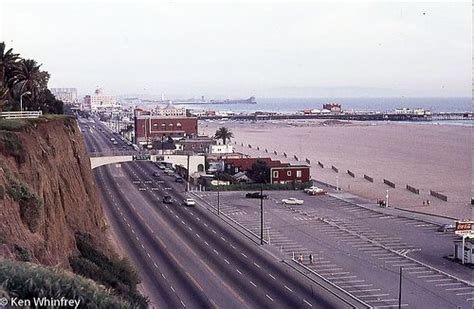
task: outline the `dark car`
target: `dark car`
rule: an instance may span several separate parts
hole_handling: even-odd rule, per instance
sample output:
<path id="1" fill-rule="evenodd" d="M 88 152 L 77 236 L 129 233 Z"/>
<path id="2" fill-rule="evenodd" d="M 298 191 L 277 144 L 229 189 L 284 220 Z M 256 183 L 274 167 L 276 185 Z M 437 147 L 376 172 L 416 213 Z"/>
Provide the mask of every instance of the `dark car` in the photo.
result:
<path id="1" fill-rule="evenodd" d="M 167 204 L 171 204 L 172 202 L 172 197 L 168 195 L 165 195 L 163 198 L 163 203 Z"/>
<path id="2" fill-rule="evenodd" d="M 175 182 L 182 183 L 184 182 L 184 179 L 183 178 L 178 176 L 178 177 L 175 178 Z"/>
<path id="3" fill-rule="evenodd" d="M 450 224 L 445 224 L 441 226 L 436 230 L 439 232 L 454 232 L 456 227 L 454 226 L 456 225 Z"/>
<path id="4" fill-rule="evenodd" d="M 259 199 L 263 198 L 264 199 L 268 199 L 268 195 L 264 194 L 262 196 L 260 192 L 255 192 L 253 193 L 248 193 L 244 196 L 247 198 L 252 198 Z"/>

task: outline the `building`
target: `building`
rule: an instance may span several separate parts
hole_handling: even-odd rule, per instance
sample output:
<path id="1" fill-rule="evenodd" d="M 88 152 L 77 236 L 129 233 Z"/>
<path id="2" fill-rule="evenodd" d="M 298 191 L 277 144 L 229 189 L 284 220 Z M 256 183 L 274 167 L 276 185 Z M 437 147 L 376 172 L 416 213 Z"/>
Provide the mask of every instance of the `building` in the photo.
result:
<path id="1" fill-rule="evenodd" d="M 187 139 L 183 139 L 176 143 L 176 145 L 177 149 L 183 151 L 187 152 L 202 153 L 210 153 L 211 146 L 212 148 L 216 142 L 215 140 L 206 136 L 199 136 L 197 137 Z"/>
<path id="2" fill-rule="evenodd" d="M 61 101 L 66 104 L 70 104 L 77 103 L 78 99 L 77 98 L 77 89 L 75 88 L 50 88 L 51 92 L 55 97 L 57 99 Z"/>
<path id="3" fill-rule="evenodd" d="M 283 163 L 279 161 L 272 160 L 271 158 L 239 158 L 235 159 L 224 159 L 224 171 L 232 175 L 234 175 L 240 172 L 248 172 L 252 170 L 252 166 L 258 161 L 264 161 L 270 170 L 267 181 L 273 184 L 280 183 L 278 184 L 295 183 L 304 183 L 310 181 L 310 166 L 306 165 L 292 165 L 288 163 Z"/>
<path id="4" fill-rule="evenodd" d="M 334 113 L 338 113 L 342 112 L 342 108 L 340 104 L 333 103 L 323 104 L 323 110 L 327 110 Z"/>
<path id="5" fill-rule="evenodd" d="M 102 111 L 109 110 L 107 111 L 113 110 L 120 109 L 121 105 L 118 102 L 116 97 L 112 95 L 107 95 L 103 93 L 103 89 L 99 88 L 95 90 L 94 95 L 89 95 L 84 98 L 84 109 L 87 109 L 90 105 L 90 110 L 94 112 Z"/>
<path id="6" fill-rule="evenodd" d="M 463 246 L 463 242 L 461 238 L 454 240 L 454 259 L 459 261 L 464 260 L 465 265 L 466 264 L 474 264 L 474 238 L 466 238 L 464 244 L 464 249 Z"/>
<path id="7" fill-rule="evenodd" d="M 209 153 L 214 154 L 222 154 L 233 153 L 234 151 L 233 145 L 229 144 L 224 145 L 220 144 L 216 144 L 218 145 L 212 145 L 211 144 Z"/>
<path id="8" fill-rule="evenodd" d="M 180 109 L 168 104 L 165 108 L 159 109 L 159 112 L 153 111 L 149 111 L 142 109 L 135 109 L 134 116 L 135 140 L 137 144 L 146 145 L 150 144 L 154 141 L 169 137 L 174 139 L 191 138 L 196 137 L 198 133 L 198 121 L 196 117 L 187 117 L 184 110 L 184 115 L 179 111 Z"/>

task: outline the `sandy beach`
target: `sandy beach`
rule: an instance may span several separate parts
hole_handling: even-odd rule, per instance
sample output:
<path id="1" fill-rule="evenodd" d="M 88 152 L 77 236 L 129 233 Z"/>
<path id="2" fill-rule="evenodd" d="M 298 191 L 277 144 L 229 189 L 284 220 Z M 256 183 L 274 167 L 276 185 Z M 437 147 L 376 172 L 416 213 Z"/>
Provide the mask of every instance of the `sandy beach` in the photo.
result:
<path id="1" fill-rule="evenodd" d="M 325 122 L 308 120 L 304 121 L 287 121 L 241 122 L 200 122 L 200 134 L 213 135 L 218 127 L 227 126 L 234 134 L 233 142 L 237 142 L 236 151 L 254 156 L 269 157 L 286 162 L 295 163 L 294 154 L 304 163 L 305 158 L 310 159 L 312 178 L 335 185 L 339 183 L 340 188 L 374 201 L 385 198 L 386 190 L 389 190 L 390 205 L 398 207 L 423 212 L 459 218 L 472 218 L 472 209 L 470 205 L 473 183 L 472 153 L 473 149 L 471 127 L 465 126 L 400 123 L 372 123 L 362 122 L 342 123 L 334 121 Z M 448 196 L 447 203 L 430 195 L 430 189 Z M 420 190 L 419 195 L 409 192 L 406 188 L 407 184 Z M 396 188 L 392 188 L 383 183 L 383 178 L 395 183 Z M 363 178 L 364 174 L 374 178 L 373 184 Z M 347 169 L 355 173 L 355 178 L 348 175 Z M 422 205 L 425 200 L 430 200 L 430 206 Z M 339 169 L 338 174 L 333 170 L 332 165 Z M 283 157 L 283 152 L 288 153 L 288 158 Z M 318 160 L 323 164 L 323 169 L 318 164 Z M 277 151 L 278 155 L 274 155 L 272 151 Z M 263 150 L 268 148 L 268 154 Z"/>

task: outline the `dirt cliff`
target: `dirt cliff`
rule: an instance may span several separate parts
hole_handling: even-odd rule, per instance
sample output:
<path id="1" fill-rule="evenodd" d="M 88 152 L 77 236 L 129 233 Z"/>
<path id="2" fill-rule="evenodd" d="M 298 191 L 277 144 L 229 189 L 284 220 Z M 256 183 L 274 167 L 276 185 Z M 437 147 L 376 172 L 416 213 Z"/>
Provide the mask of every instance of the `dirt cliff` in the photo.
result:
<path id="1" fill-rule="evenodd" d="M 93 234 L 97 241 L 106 244 L 105 236 L 106 224 L 95 185 L 84 143 L 75 119 L 61 116 L 28 120 L 0 120 L 0 256 L 21 260 L 26 260 L 47 265 L 54 265 L 69 269 L 68 257 L 78 252 L 75 240 L 75 232 Z"/>

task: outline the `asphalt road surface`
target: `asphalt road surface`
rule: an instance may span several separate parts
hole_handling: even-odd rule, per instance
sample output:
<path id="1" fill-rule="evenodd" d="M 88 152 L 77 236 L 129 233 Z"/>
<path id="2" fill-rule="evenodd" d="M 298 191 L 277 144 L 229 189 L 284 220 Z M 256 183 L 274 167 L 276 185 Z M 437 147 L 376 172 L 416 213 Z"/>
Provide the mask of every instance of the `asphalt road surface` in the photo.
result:
<path id="1" fill-rule="evenodd" d="M 104 208 L 108 221 L 120 244 L 141 275 L 145 292 L 150 298 L 151 306 L 172 308 L 181 307 L 205 308 L 212 307 L 235 308 L 344 308 L 349 306 L 268 253 L 242 234 L 231 228 L 223 221 L 201 205 L 196 207 L 186 207 L 181 203 L 185 197 L 184 185 L 175 183 L 174 179 L 160 172 L 159 178 L 151 175 L 157 168 L 151 162 L 130 162 L 100 167 L 94 170 L 97 184 L 102 194 Z M 81 119 L 81 124 L 87 148 L 92 152 L 101 152 L 127 148 L 125 144 L 116 137 L 117 145 L 112 144 L 110 139 L 113 135 L 100 123 L 85 123 Z M 164 204 L 162 200 L 164 195 L 171 195 L 173 204 Z"/>

